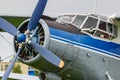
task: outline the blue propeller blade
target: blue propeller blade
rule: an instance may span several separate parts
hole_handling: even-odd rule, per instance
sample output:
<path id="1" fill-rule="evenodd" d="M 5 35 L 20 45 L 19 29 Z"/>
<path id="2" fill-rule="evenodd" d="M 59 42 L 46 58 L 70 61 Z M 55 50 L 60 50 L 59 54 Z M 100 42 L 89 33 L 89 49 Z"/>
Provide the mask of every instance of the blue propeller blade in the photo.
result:
<path id="1" fill-rule="evenodd" d="M 9 33 L 14 36 L 16 36 L 18 32 L 18 30 L 11 24 L 2 18 L 0 18 L 0 28 L 5 31 Z"/>
<path id="2" fill-rule="evenodd" d="M 36 26 L 37 26 L 40 19 L 45 8 L 47 1 L 48 0 L 39 0 L 39 1 L 33 13 L 29 23 L 28 24 L 28 30 L 30 31 L 36 28 Z"/>
<path id="3" fill-rule="evenodd" d="M 20 54 L 21 48 L 19 48 L 17 53 L 13 60 L 12 61 L 7 69 L 7 70 L 3 76 L 2 80 L 7 80 L 8 77 L 14 65 L 19 54 Z"/>
<path id="4" fill-rule="evenodd" d="M 38 52 L 39 52 L 40 55 L 48 61 L 57 66 L 60 68 L 62 68 L 64 66 L 64 62 L 58 57 L 47 49 L 32 41 L 31 40 L 30 45 Z"/>

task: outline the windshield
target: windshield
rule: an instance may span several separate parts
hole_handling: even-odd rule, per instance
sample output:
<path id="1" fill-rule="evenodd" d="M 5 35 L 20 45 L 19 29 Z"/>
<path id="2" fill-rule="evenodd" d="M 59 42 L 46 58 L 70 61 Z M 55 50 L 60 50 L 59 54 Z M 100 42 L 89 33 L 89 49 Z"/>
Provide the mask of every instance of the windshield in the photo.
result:
<path id="1" fill-rule="evenodd" d="M 56 22 L 64 24 L 64 23 L 68 23 L 73 25 L 79 28 L 82 24 L 86 18 L 86 15 L 62 15 L 64 16 L 59 16 L 57 20 L 56 21 Z"/>
<path id="2" fill-rule="evenodd" d="M 98 19 L 90 17 L 89 17 L 85 23 L 82 27 L 83 28 L 96 28 L 98 20 Z"/>
<path id="3" fill-rule="evenodd" d="M 85 19 L 86 17 L 87 16 L 77 15 L 73 22 L 71 22 L 75 25 L 80 27 Z"/>
<path id="4" fill-rule="evenodd" d="M 57 20 L 56 21 L 56 22 L 63 23 L 71 23 L 75 15 L 62 15 L 64 16 L 59 16 Z"/>

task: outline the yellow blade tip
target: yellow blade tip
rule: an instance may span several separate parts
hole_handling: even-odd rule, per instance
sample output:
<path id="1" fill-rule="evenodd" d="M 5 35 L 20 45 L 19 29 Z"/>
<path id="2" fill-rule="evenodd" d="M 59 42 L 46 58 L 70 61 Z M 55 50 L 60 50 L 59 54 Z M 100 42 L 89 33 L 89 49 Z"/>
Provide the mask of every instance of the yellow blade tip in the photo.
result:
<path id="1" fill-rule="evenodd" d="M 61 60 L 59 66 L 59 68 L 63 68 L 64 64 L 64 62 L 65 61 Z"/>

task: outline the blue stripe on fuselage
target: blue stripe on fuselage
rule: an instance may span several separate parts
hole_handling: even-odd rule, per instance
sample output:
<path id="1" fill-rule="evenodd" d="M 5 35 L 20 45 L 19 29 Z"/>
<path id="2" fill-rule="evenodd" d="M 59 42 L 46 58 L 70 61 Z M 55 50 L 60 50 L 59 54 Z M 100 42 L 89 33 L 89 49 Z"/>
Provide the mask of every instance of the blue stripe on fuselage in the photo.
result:
<path id="1" fill-rule="evenodd" d="M 80 46 L 94 50 L 104 53 L 117 57 L 119 57 L 120 59 L 120 44 L 115 43 L 111 42 L 102 41 L 102 40 L 95 39 L 87 35 L 79 34 L 75 34 L 71 33 L 56 29 L 52 28 L 50 28 L 50 31 L 51 37 L 62 41 L 70 43 L 75 45 Z"/>

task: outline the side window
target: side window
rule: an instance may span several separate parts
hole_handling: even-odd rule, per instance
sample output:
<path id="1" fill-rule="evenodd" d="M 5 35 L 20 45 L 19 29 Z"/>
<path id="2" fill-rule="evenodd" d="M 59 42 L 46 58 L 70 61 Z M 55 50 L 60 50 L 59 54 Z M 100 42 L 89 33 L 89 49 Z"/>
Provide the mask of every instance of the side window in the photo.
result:
<path id="1" fill-rule="evenodd" d="M 113 24 L 102 21 L 100 21 L 98 28 L 99 28 L 95 33 L 94 35 L 97 37 L 108 39 L 110 40 L 116 37 L 117 35 L 117 26 L 116 28 Z"/>
<path id="2" fill-rule="evenodd" d="M 108 32 L 112 33 L 113 35 L 117 36 L 117 27 L 115 25 L 109 24 L 108 25 Z"/>
<path id="3" fill-rule="evenodd" d="M 112 24 L 108 23 L 108 31 L 109 33 L 113 33 L 113 29 Z"/>
<path id="4" fill-rule="evenodd" d="M 99 28 L 100 29 L 106 31 L 106 22 L 102 21 L 100 21 Z"/>
<path id="5" fill-rule="evenodd" d="M 117 36 L 117 27 L 114 25 L 113 24 L 114 28 L 114 35 Z"/>
<path id="6" fill-rule="evenodd" d="M 85 23 L 82 28 L 96 28 L 98 20 L 99 19 L 91 18 L 93 17 L 89 17 Z"/>
<path id="7" fill-rule="evenodd" d="M 101 31 L 96 31 L 95 36 L 97 37 L 109 39 L 109 35 L 108 34 Z"/>
<path id="8" fill-rule="evenodd" d="M 110 39 L 112 39 L 116 37 L 117 37 L 117 27 L 115 25 L 108 23 L 108 32 L 110 35 Z"/>

